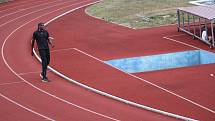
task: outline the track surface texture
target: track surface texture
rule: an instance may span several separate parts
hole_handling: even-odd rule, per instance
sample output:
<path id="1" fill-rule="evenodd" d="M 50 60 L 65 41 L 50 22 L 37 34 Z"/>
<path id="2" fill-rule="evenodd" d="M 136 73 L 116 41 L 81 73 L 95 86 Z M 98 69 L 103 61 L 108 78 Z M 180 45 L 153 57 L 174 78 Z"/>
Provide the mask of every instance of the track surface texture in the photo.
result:
<path id="1" fill-rule="evenodd" d="M 211 121 L 215 120 L 215 102 L 214 92 L 215 78 L 208 75 L 214 72 L 215 64 L 211 64 L 205 65 L 151 72 L 130 74 L 121 71 L 102 62 L 104 61 L 114 59 L 183 51 L 188 50 L 203 49 L 214 52 L 205 45 L 197 40 L 193 40 L 188 36 L 183 33 L 177 33 L 175 25 L 148 29 L 135 30 L 102 21 L 87 15 L 84 6 L 97 1 L 95 0 L 27 0 L 14 0 L 16 1 L 0 4 L 0 43 L 1 47 L 0 72 L 0 105 L 1 109 L 0 114 L 0 120 L 7 121 L 21 120 L 22 121 L 38 121 L 49 120 L 66 121 L 70 120 L 77 121 L 146 121 L 173 121 L 178 119 L 173 118 L 129 105 L 95 93 L 69 82 L 48 70 L 48 76 L 52 82 L 43 84 L 39 76 L 41 69 L 40 63 L 31 54 L 30 44 L 33 31 L 37 29 L 37 23 L 42 22 L 46 22 L 68 11 L 78 9 L 48 24 L 47 28 L 53 38 L 54 37 L 55 48 L 51 49 L 51 64 L 50 66 L 72 79 L 91 87 L 121 98 L 140 104 L 161 110 L 203 121 Z M 195 48 L 178 42 L 180 41 L 194 46 L 198 48 Z M 190 100 L 188 101 L 173 94 L 179 95 Z M 196 104 L 189 102 L 194 101 Z M 174 94 L 168 92 L 174 92 Z"/>

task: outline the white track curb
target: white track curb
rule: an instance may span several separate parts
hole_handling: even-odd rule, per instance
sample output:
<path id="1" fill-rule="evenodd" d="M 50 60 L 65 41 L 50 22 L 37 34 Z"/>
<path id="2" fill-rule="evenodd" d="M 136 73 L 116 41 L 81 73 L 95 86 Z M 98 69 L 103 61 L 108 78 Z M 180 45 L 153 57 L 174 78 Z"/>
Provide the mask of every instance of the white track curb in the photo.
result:
<path id="1" fill-rule="evenodd" d="M 143 105 L 133 102 L 129 101 L 119 97 L 109 94 L 105 92 L 103 92 L 94 88 L 90 87 L 72 79 L 59 72 L 53 68 L 49 66 L 48 67 L 52 72 L 69 81 L 70 82 L 74 83 L 75 84 L 91 91 L 96 93 L 110 98 L 127 104 L 140 108 L 157 113 L 171 117 L 182 120 L 189 121 L 199 121 L 194 119 L 193 119 L 182 116 L 167 112 L 153 108 Z M 87 4 L 83 6 L 78 7 L 67 12 L 56 17 L 49 21 L 44 24 L 47 25 L 57 19 L 63 16 L 81 8 L 97 3 L 103 1 L 101 0 Z M 39 56 L 37 54 L 34 48 L 33 51 L 37 59 L 41 62 L 41 60 Z"/>

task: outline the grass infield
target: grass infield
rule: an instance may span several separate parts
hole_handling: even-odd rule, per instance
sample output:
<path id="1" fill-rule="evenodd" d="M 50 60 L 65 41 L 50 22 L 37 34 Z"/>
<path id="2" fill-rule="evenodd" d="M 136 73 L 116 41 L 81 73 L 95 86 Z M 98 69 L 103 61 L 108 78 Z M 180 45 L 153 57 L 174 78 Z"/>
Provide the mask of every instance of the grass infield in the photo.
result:
<path id="1" fill-rule="evenodd" d="M 0 4 L 6 2 L 13 1 L 11 0 L 0 0 Z"/>
<path id="2" fill-rule="evenodd" d="M 89 15 L 97 17 L 105 20 L 106 21 L 117 23 L 126 26 L 134 28 L 145 28 L 158 26 L 170 24 L 175 24 L 177 21 L 176 9 L 179 7 L 192 6 L 189 3 L 190 0 L 103 0 L 103 1 L 97 4 L 91 6 L 86 9 L 88 10 L 86 10 Z"/>

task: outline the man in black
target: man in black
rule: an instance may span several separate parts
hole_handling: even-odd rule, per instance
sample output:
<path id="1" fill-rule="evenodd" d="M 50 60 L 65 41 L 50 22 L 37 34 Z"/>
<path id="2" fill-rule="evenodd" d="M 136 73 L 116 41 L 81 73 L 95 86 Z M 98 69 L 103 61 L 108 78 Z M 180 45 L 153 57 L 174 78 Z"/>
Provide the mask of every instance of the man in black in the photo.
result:
<path id="1" fill-rule="evenodd" d="M 38 25 L 38 29 L 33 33 L 32 48 L 32 57 L 33 55 L 33 49 L 35 41 L 35 39 L 38 47 L 39 53 L 39 54 L 41 58 L 42 62 L 42 73 L 40 75 L 42 79 L 43 82 L 47 82 L 49 81 L 46 75 L 47 66 L 49 65 L 50 59 L 50 55 L 49 44 L 53 47 L 55 46 L 53 45 L 51 39 L 50 41 L 49 37 L 50 39 L 49 34 L 45 29 L 44 23 L 39 23 Z"/>

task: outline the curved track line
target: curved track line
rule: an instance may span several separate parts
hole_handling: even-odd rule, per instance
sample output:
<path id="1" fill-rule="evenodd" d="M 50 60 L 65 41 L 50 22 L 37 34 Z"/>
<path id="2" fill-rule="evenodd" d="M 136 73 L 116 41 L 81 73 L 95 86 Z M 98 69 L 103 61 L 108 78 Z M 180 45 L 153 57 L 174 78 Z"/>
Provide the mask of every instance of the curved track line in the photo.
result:
<path id="1" fill-rule="evenodd" d="M 18 81 L 14 82 L 4 83 L 0 83 L 0 86 L 9 85 L 14 84 L 23 83 L 25 81 Z"/>
<path id="2" fill-rule="evenodd" d="M 24 26 L 39 18 L 41 18 L 41 17 L 57 11 L 62 9 L 66 7 L 64 7 L 59 9 L 58 9 L 54 11 L 44 14 L 33 19 L 20 26 L 11 32 L 4 41 L 2 45 L 1 50 L 2 58 L 5 64 L 14 75 L 15 75 L 29 85 L 41 92 L 61 101 L 65 103 L 73 106 L 83 110 L 99 116 L 112 120 L 116 121 L 120 121 L 120 120 L 104 115 L 100 113 L 98 113 L 89 109 L 85 108 L 73 103 L 56 96 L 41 89 L 29 82 L 16 73 L 10 66 L 7 62 L 5 58 L 4 49 L 6 42 L 10 37 L 13 34 L 18 30 Z M 92 2 L 77 8 L 75 9 L 70 10 L 73 11 L 80 8 L 91 5 L 92 4 L 96 3 L 97 2 Z M 33 111 L 33 112 L 29 109 L 25 109 L 31 112 L 37 114 L 37 113 Z M 89 0 L 87 1 L 81 2 L 78 4 L 88 2 Z M 23 107 L 25 106 L 20 105 L 20 107 L 25 108 Z M 4 96 L 5 97 L 8 99 L 9 99 L 8 97 Z M 69 6 L 71 6 L 75 5 L 73 4 L 71 5 Z"/>
<path id="3" fill-rule="evenodd" d="M 16 13 L 18 13 L 22 11 L 26 10 L 40 6 L 46 5 L 47 4 L 54 3 L 62 0 L 55 0 L 57 1 L 47 2 L 45 4 L 41 4 L 33 6 L 19 10 L 15 11 L 17 12 L 11 12 L 13 13 L 6 14 L 0 17 L 0 19 L 10 15 L 12 15 Z M 37 2 L 37 4 L 38 4 L 38 3 Z"/>
<path id="4" fill-rule="evenodd" d="M 56 121 L 53 119 L 48 117 L 41 114 L 26 107 L 16 102 L 11 99 L 0 93 L 0 96 L 12 103 L 26 110 L 39 116 L 51 121 Z"/>
<path id="5" fill-rule="evenodd" d="M 22 76 L 23 75 L 34 74 L 38 73 L 36 74 L 40 74 L 41 72 L 41 70 L 39 71 L 28 72 L 18 73 L 18 75 Z M 49 70 L 46 71 L 49 72 Z"/>
<path id="6" fill-rule="evenodd" d="M 27 14 L 25 14 L 16 18 L 6 22 L 2 24 L 0 24 L 0 28 L 1 27 L 16 20 L 18 19 L 26 16 L 40 11 L 51 8 L 57 6 L 67 3 L 71 2 L 75 2 L 74 1 L 68 1 L 70 2 L 66 1 L 64 2 L 63 2 L 59 4 L 54 5 L 43 8 L 29 13 Z M 75 4 L 76 4 L 77 3 L 75 3 Z"/>
<path id="7" fill-rule="evenodd" d="M 157 113 L 171 117 L 178 119 L 180 119 L 188 121 L 199 121 L 194 119 L 193 119 L 182 116 L 167 112 L 163 111 L 153 108 L 147 106 L 132 102 L 116 96 L 109 94 L 99 90 L 93 88 L 78 82 L 79 81 L 76 81 L 68 77 L 57 71 L 51 67 L 49 66 L 48 68 L 54 73 L 67 80 L 77 85 L 94 92 L 96 93 L 110 98 L 124 103 L 127 104 L 137 107 L 147 110 Z M 38 60 L 41 62 L 41 60 L 34 50 L 34 53 Z M 74 48 L 75 50 L 77 49 L 75 48 Z"/>
<path id="8" fill-rule="evenodd" d="M 29 1 L 25 1 L 23 2 L 18 3 L 17 2 L 18 6 L 15 4 L 5 6 L 1 7 L 0 8 L 1 9 L 5 7 L 9 7 L 9 9 L 1 10 L 0 9 L 0 13 L 8 10 L 12 9 L 23 6 L 26 6 L 22 4 L 24 3 L 29 4 L 26 2 L 32 3 L 30 2 L 35 3 L 33 2 L 34 0 L 31 1 L 27 0 Z M 15 5 L 15 7 L 10 7 L 8 6 L 12 6 Z M 23 5 L 18 5 L 21 4 Z M 37 2 L 38 2 L 38 1 L 37 0 Z"/>
<path id="9" fill-rule="evenodd" d="M 189 118 L 182 116 L 167 112 L 156 109 L 146 106 L 139 104 L 123 99 L 116 96 L 112 95 L 109 94 L 96 89 L 92 88 L 88 86 L 78 82 L 62 74 L 51 67 L 49 66 L 48 68 L 53 72 L 58 75 L 65 79 L 78 85 L 82 87 L 92 91 L 101 95 L 103 95 L 118 101 L 135 106 L 141 108 L 154 112 L 165 115 L 176 118 L 189 121 L 197 121 L 197 120 Z M 47 22 L 44 24 L 46 25 L 63 16 L 76 10 L 80 8 L 82 8 L 83 7 L 79 7 L 79 8 L 77 8 L 73 10 L 67 12 L 58 16 Z M 34 53 L 37 59 L 41 62 L 41 60 L 34 50 Z M 87 55 L 91 57 L 92 57 L 97 60 L 102 61 L 100 62 L 104 63 L 103 61 L 88 54 Z M 119 70 L 131 76 L 132 75 L 134 78 L 134 75 L 125 72 L 121 70 Z M 79 50 L 75 48 L 73 48 L 73 49 L 82 53 L 84 53 L 84 52 Z M 147 83 L 151 84 L 151 85 L 155 86 L 155 84 L 152 83 L 147 81 Z M 95 2 L 96 3 L 102 1 L 102 0 Z M 158 86 L 156 84 L 156 87 L 160 87 Z M 135 78 L 137 78 L 136 75 Z"/>
<path id="10" fill-rule="evenodd" d="M 214 112 L 213 110 L 199 104 L 191 100 L 186 98 L 171 91 L 155 84 L 140 77 L 134 75 L 130 73 L 128 73 L 124 71 L 109 64 L 107 64 L 103 61 L 102 60 L 95 57 L 91 55 L 87 54 L 87 53 L 75 48 L 73 48 L 79 52 L 81 52 L 81 53 L 86 55 L 96 60 L 100 61 L 100 62 L 110 66 L 130 76 L 142 81 L 147 83 L 166 92 L 171 94 L 184 100 L 199 107 L 204 109 L 210 112 L 215 114 L 215 110 Z"/>
<path id="11" fill-rule="evenodd" d="M 158 88 L 171 94 L 178 97 L 191 103 L 208 111 L 215 114 L 215 110 L 214 112 L 213 110 L 199 104 L 193 101 L 188 99 L 173 92 L 157 85 L 146 80 L 132 74 L 128 73 L 124 71 L 109 64 L 107 65 L 114 67 L 112 68 L 116 68 L 116 69 L 121 71 L 133 77 L 145 82 Z M 168 40 L 169 40 L 185 45 L 191 47 L 195 49 L 202 50 L 209 52 L 209 51 L 202 49 L 186 43 L 182 42 L 169 38 L 170 37 L 181 36 L 186 34 L 180 34 L 178 35 L 167 36 L 169 37 L 166 36 L 162 38 L 164 38 Z M 131 27 L 120 24 L 113 22 L 109 22 L 111 23 L 119 25 L 125 27 L 136 30 L 136 29 Z M 90 16 L 97 19 L 102 20 L 101 18 L 89 15 L 86 11 L 85 9 L 85 13 Z M 97 60 L 99 60 L 99 61 L 104 63 L 105 62 L 101 60 L 90 55 L 92 57 Z M 82 53 L 85 53 L 87 55 L 86 53 L 82 51 Z"/>

